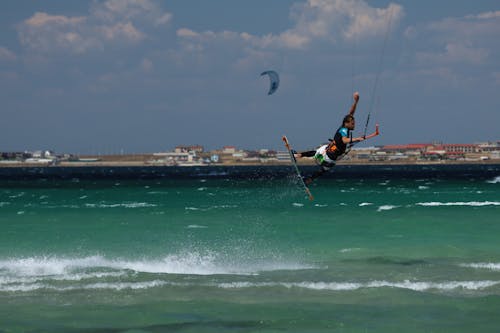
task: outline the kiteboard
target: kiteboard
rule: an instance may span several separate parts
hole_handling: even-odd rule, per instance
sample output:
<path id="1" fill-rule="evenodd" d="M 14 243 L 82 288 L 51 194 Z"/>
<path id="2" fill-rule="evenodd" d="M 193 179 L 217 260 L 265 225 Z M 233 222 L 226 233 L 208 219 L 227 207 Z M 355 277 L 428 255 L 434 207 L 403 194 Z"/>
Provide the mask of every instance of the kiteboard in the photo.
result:
<path id="1" fill-rule="evenodd" d="M 309 200 L 314 200 L 314 198 L 311 193 L 308 187 L 305 183 L 297 164 L 297 162 L 286 136 L 283 136 L 282 138 L 290 156 L 290 158 L 292 165 L 293 165 L 296 172 L 297 176 L 305 191 L 308 196 Z"/>

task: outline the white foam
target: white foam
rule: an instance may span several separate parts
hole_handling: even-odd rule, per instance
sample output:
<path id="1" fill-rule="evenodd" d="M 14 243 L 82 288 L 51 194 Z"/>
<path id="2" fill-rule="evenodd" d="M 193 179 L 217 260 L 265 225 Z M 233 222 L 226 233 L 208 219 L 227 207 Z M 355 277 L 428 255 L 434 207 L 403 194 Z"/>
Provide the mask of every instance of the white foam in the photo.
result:
<path id="1" fill-rule="evenodd" d="M 342 249 L 338 252 L 342 253 L 346 253 L 356 251 L 361 250 L 361 248 L 344 248 L 346 249 Z"/>
<path id="2" fill-rule="evenodd" d="M 486 269 L 496 271 L 500 271 L 500 263 L 472 263 L 468 264 L 462 264 L 459 266 L 466 267 L 467 267 L 479 269 Z"/>
<path id="3" fill-rule="evenodd" d="M 146 193 L 149 195 L 160 195 L 167 194 L 170 192 L 164 191 L 150 191 Z"/>
<path id="4" fill-rule="evenodd" d="M 142 202 L 133 202 L 131 203 L 127 203 L 107 204 L 102 204 L 104 203 L 96 204 L 88 203 L 84 205 L 89 208 L 117 208 L 121 207 L 126 208 L 140 208 L 151 207 L 155 207 L 158 205 Z"/>
<path id="5" fill-rule="evenodd" d="M 220 283 L 216 286 L 224 289 L 247 288 L 272 287 L 299 288 L 314 290 L 347 291 L 368 288 L 390 288 L 407 289 L 417 291 L 427 291 L 432 290 L 445 291 L 449 291 L 457 289 L 472 290 L 480 290 L 500 284 L 500 281 L 450 281 L 440 282 L 412 281 L 406 280 L 401 282 L 379 281 L 373 281 L 361 283 L 357 282 L 264 282 L 260 283 L 246 282 L 240 282 Z"/>
<path id="6" fill-rule="evenodd" d="M 492 180 L 487 181 L 488 183 L 495 184 L 500 183 L 500 176 L 498 176 Z"/>
<path id="7" fill-rule="evenodd" d="M 114 282 L 106 283 L 98 283 L 86 285 L 83 289 L 91 289 L 89 290 L 98 289 L 105 289 L 120 290 L 129 289 L 133 290 L 142 289 L 147 289 L 166 285 L 167 282 L 159 280 L 152 280 L 154 281 L 140 282 L 124 282 L 118 283 Z"/>
<path id="8" fill-rule="evenodd" d="M 281 287 L 289 289 L 296 288 L 319 291 L 349 291 L 361 289 L 388 288 L 406 289 L 420 292 L 429 291 L 440 291 L 447 292 L 455 290 L 464 290 L 473 291 L 482 290 L 500 284 L 500 281 L 482 280 L 484 281 L 446 281 L 442 282 L 412 281 L 407 280 L 399 282 L 381 281 L 357 282 L 314 282 L 310 281 L 298 282 L 254 282 L 246 281 L 215 283 L 204 284 L 171 282 L 157 279 L 151 281 L 133 282 L 103 282 L 66 286 L 56 286 L 49 283 L 25 283 L 6 285 L 0 285 L 0 291 L 7 292 L 25 292 L 43 289 L 60 291 L 83 290 L 114 290 L 119 291 L 128 289 L 132 290 L 147 289 L 165 286 L 190 287 L 209 287 L 225 289 L 266 288 Z"/>
<path id="9" fill-rule="evenodd" d="M 185 207 L 185 210 L 200 211 L 208 211 L 216 209 L 225 209 L 236 208 L 239 206 L 237 205 L 213 205 L 215 206 L 210 206 L 201 208 L 197 207 Z"/>
<path id="10" fill-rule="evenodd" d="M 302 207 L 305 205 L 301 203 L 293 203 L 293 206 L 296 207 Z"/>
<path id="11" fill-rule="evenodd" d="M 360 207 L 373 205 L 373 203 L 365 202 L 359 204 Z"/>
<path id="12" fill-rule="evenodd" d="M 128 289 L 133 290 L 154 288 L 170 284 L 164 281 L 158 280 L 152 280 L 154 281 L 138 282 L 106 282 L 83 285 L 65 286 L 67 287 L 56 286 L 46 283 L 21 284 L 17 284 L 5 286 L 0 286 L 0 291 L 9 292 L 27 292 L 39 290 L 71 291 L 76 290 L 103 290 L 103 289 L 120 291 Z"/>
<path id="13" fill-rule="evenodd" d="M 188 225 L 187 228 L 196 229 L 201 229 L 208 228 L 208 227 L 203 225 L 199 225 L 193 224 L 195 225 Z"/>
<path id="14" fill-rule="evenodd" d="M 379 212 L 381 211 L 385 211 L 394 209 L 399 207 L 400 206 L 392 205 L 381 205 L 383 206 L 379 206 L 377 211 Z"/>
<path id="15" fill-rule="evenodd" d="M 46 281 L 83 281 L 87 280 L 107 278 L 120 277 L 127 275 L 125 272 L 93 272 L 89 273 L 77 273 L 61 275 L 32 276 L 0 276 L 0 289 L 4 286 L 18 284 L 31 284 Z"/>
<path id="16" fill-rule="evenodd" d="M 277 259 L 258 262 L 232 262 L 219 254 L 212 252 L 201 253 L 195 252 L 182 252 L 178 254 L 171 254 L 159 259 L 128 260 L 124 259 L 108 259 L 102 256 L 94 256 L 79 258 L 38 257 L 0 260 L 0 278 L 11 277 L 16 278 L 76 275 L 88 269 L 101 271 L 105 270 L 128 271 L 163 274 L 181 274 L 204 275 L 226 274 L 233 275 L 253 275 L 265 271 L 313 269 L 317 267 Z"/>
<path id="17" fill-rule="evenodd" d="M 419 191 L 420 190 L 424 190 L 429 189 L 429 186 L 418 186 Z"/>
<path id="18" fill-rule="evenodd" d="M 444 206 L 471 206 L 475 207 L 488 206 L 496 206 L 500 205 L 500 202 L 488 201 L 479 202 L 475 201 L 471 201 L 473 202 L 422 202 L 416 203 L 416 205 L 421 206 L 431 207 Z"/>
<path id="19" fill-rule="evenodd" d="M 4 270 L 10 274 L 17 276 L 42 276 L 67 274 L 71 270 L 106 266 L 106 260 L 100 256 L 89 256 L 91 257 L 79 258 L 68 258 L 46 257 L 35 257 L 4 260 L 0 260 L 0 271 Z"/>

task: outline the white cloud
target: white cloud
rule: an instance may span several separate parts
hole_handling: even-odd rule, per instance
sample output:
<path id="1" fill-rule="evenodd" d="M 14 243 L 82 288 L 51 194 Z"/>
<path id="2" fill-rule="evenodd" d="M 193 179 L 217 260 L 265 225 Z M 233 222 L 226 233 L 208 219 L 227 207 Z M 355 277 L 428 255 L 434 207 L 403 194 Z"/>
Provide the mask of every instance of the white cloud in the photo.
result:
<path id="1" fill-rule="evenodd" d="M 157 18 L 156 17 L 155 24 L 158 25 L 162 25 L 166 24 L 170 22 L 173 16 L 173 15 L 169 13 L 166 13 L 161 16 Z"/>
<path id="2" fill-rule="evenodd" d="M 500 18 L 500 11 L 489 11 L 491 12 L 486 12 L 475 15 L 470 15 L 466 16 L 466 18 L 471 19 L 485 19 Z"/>
<path id="3" fill-rule="evenodd" d="M 16 55 L 11 51 L 8 49 L 4 47 L 0 47 L 0 61 L 13 61 L 17 59 Z"/>
<path id="4" fill-rule="evenodd" d="M 55 16 L 38 12 L 18 26 L 18 32 L 21 43 L 29 48 L 44 52 L 49 52 L 54 50 L 54 48 L 61 49 L 68 49 L 75 53 L 81 53 L 85 51 L 89 48 L 94 47 L 98 44 L 98 38 L 87 33 L 85 28 L 87 20 L 85 17 L 75 17 Z"/>
<path id="5" fill-rule="evenodd" d="M 404 15 L 403 8 L 399 5 L 391 4 L 385 9 L 370 7 L 367 2 L 360 0 L 308 0 L 306 3 L 293 5 L 290 15 L 294 26 L 278 34 L 268 34 L 261 36 L 256 36 L 246 33 L 231 33 L 227 32 L 219 33 L 207 32 L 197 33 L 189 29 L 181 29 L 177 32 L 179 37 L 199 37 L 202 42 L 208 38 L 213 39 L 217 38 L 230 39 L 236 37 L 256 47 L 265 48 L 304 49 L 316 40 L 334 42 L 341 39 L 345 40 L 360 39 L 377 36 L 384 36 L 391 20 L 393 25 L 398 23 Z"/>
<path id="6" fill-rule="evenodd" d="M 166 24 L 171 20 L 172 16 L 171 14 L 166 12 L 161 9 L 157 2 L 150 0 L 108 0 L 103 3 L 99 2 L 95 2 L 91 9 L 91 15 L 96 18 L 105 22 L 130 21 L 136 21 L 153 22 L 156 24 Z"/>
<path id="7" fill-rule="evenodd" d="M 31 49 L 42 52 L 68 51 L 74 53 L 82 53 L 95 49 L 101 49 L 111 42 L 122 44 L 133 44 L 139 42 L 147 37 L 146 30 L 150 27 L 166 24 L 171 21 L 172 15 L 164 10 L 155 2 L 151 0 L 108 0 L 103 2 L 94 2 L 87 16 L 70 17 L 61 15 L 51 15 L 47 13 L 38 12 L 18 25 L 18 33 L 21 44 Z"/>
<path id="8" fill-rule="evenodd" d="M 390 20 L 397 23 L 404 15 L 402 6 L 395 4 L 390 4 L 386 9 L 370 7 L 367 2 L 359 0 L 309 0 L 299 11 L 296 30 L 302 32 L 311 37 L 326 37 L 332 34 L 338 35 L 340 33 L 344 39 L 361 39 L 384 34 L 386 30 Z"/>
<path id="9" fill-rule="evenodd" d="M 39 27 L 51 24 L 63 26 L 68 25 L 77 25 L 85 21 L 85 17 L 68 17 L 57 15 L 49 15 L 45 13 L 41 12 L 37 12 L 30 18 L 25 21 L 26 24 L 33 27 Z"/>
<path id="10" fill-rule="evenodd" d="M 200 34 L 192 30 L 186 28 L 182 28 L 177 30 L 177 36 L 180 37 L 191 38 L 195 38 L 200 36 Z"/>
<path id="11" fill-rule="evenodd" d="M 482 64 L 488 58 L 489 52 L 487 49 L 472 47 L 458 43 L 448 43 L 445 47 L 444 51 L 439 53 L 435 52 L 419 52 L 416 56 L 419 63 L 424 64 L 448 64 L 459 63 Z"/>
<path id="12" fill-rule="evenodd" d="M 497 41 L 500 39 L 500 11 L 495 11 L 455 18 L 446 18 L 426 25 L 421 27 L 411 27 L 407 29 L 406 37 L 414 40 L 417 36 L 426 42 L 419 45 L 429 46 L 430 50 L 416 52 L 417 61 L 421 64 L 442 66 L 445 62 L 451 65 L 460 63 L 477 65 L 481 65 L 486 63 L 498 53 Z"/>
<path id="13" fill-rule="evenodd" d="M 103 33 L 106 39 L 111 40 L 117 40 L 117 39 L 133 41 L 138 41 L 144 38 L 144 34 L 137 29 L 130 21 L 126 23 L 118 23 L 112 26 L 102 26 L 101 30 Z"/>

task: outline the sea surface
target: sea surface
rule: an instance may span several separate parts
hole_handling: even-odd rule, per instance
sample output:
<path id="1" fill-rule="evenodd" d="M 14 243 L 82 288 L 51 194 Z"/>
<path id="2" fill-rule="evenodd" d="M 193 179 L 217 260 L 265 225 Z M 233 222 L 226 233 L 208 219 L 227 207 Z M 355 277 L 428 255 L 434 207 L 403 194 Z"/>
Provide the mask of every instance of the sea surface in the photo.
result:
<path id="1" fill-rule="evenodd" d="M 279 177 L 215 177 L 128 179 L 6 179 L 0 180 L 0 332 L 454 332 L 500 332 L 500 169 L 496 165 L 486 175 L 480 170 L 459 178 L 415 172 L 404 177 L 391 177 L 389 172 L 374 176 L 327 177 L 310 186 L 316 200 L 307 200 L 291 169 Z"/>

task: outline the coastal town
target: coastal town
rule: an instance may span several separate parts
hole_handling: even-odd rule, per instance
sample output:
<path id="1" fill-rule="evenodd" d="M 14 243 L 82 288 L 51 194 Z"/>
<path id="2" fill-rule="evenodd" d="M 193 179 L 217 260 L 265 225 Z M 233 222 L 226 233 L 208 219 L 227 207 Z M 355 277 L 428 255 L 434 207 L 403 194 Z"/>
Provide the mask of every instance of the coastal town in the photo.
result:
<path id="1" fill-rule="evenodd" d="M 225 146 L 219 149 L 207 151 L 200 145 L 179 145 L 172 151 L 138 154 L 123 154 L 89 155 L 59 154 L 51 150 L 15 152 L 0 152 L 0 167 L 39 166 L 197 166 L 220 165 L 278 165 L 289 162 L 289 155 L 286 150 L 278 151 L 268 149 L 250 150 L 240 149 L 234 146 Z M 429 143 L 389 145 L 353 148 L 339 163 L 344 164 L 414 164 L 437 163 L 500 163 L 500 141 L 468 144 Z M 314 164 L 313 159 L 300 159 L 299 164 Z"/>

